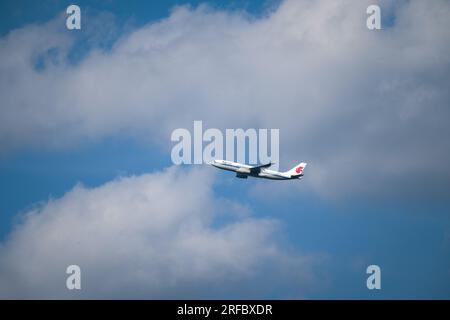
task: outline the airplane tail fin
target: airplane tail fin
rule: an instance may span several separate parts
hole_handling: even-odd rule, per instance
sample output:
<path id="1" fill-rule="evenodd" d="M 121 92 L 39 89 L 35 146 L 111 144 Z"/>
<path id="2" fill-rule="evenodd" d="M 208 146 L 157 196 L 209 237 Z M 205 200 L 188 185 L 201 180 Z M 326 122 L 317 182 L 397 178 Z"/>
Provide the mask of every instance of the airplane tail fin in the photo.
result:
<path id="1" fill-rule="evenodd" d="M 293 178 L 298 178 L 302 176 L 303 176 L 303 172 L 308 163 L 302 162 L 285 173 L 289 175 Z"/>

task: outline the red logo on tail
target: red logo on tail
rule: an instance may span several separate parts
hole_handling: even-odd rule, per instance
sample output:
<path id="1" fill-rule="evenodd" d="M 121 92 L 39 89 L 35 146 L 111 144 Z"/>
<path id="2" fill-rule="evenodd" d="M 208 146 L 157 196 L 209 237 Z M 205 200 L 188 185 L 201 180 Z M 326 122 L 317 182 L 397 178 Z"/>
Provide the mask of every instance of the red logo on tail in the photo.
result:
<path id="1" fill-rule="evenodd" d="M 303 171 L 303 167 L 300 166 L 296 168 L 296 172 L 299 174 Z"/>

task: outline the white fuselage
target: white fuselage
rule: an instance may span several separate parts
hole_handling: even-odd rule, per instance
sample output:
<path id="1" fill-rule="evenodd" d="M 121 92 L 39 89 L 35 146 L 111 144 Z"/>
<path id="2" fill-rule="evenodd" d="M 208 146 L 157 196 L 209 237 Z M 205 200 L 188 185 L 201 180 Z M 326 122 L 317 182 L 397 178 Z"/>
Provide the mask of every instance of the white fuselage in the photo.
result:
<path id="1" fill-rule="evenodd" d="M 215 160 L 209 164 L 220 169 L 236 172 L 238 178 L 247 178 L 247 176 L 276 180 L 298 179 L 300 177 L 293 177 L 289 174 L 272 170 L 266 168 L 262 168 L 254 172 L 251 169 L 255 167 L 248 165 L 225 160 Z"/>

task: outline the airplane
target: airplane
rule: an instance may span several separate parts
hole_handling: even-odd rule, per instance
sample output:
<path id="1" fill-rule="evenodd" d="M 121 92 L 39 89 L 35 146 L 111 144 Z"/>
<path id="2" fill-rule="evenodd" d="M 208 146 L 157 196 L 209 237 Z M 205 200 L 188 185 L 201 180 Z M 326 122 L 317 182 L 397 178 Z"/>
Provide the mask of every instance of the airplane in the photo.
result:
<path id="1" fill-rule="evenodd" d="M 276 180 L 284 180 L 299 179 L 303 176 L 303 172 L 307 164 L 303 162 L 299 164 L 293 168 L 285 172 L 280 172 L 268 169 L 273 163 L 269 163 L 261 165 L 253 166 L 248 165 L 225 160 L 215 160 L 209 163 L 215 167 L 221 169 L 236 172 L 236 177 L 238 178 L 247 179 L 249 175 L 253 177 L 262 178 Z"/>

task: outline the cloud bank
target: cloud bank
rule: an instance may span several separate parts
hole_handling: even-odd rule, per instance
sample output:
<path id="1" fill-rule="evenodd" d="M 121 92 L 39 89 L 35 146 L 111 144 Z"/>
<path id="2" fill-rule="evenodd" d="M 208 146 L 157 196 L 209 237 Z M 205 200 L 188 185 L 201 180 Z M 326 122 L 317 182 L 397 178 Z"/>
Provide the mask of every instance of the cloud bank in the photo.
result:
<path id="1" fill-rule="evenodd" d="M 319 257 L 304 256 L 282 249 L 278 240 L 280 227 L 276 220 L 251 218 L 239 204 L 229 201 L 215 200 L 212 191 L 213 178 L 204 170 L 194 170 L 187 172 L 173 167 L 164 171 L 140 176 L 124 177 L 93 189 L 77 186 L 60 198 L 51 200 L 24 214 L 23 221 L 0 248 L 0 298 L 8 298 L 218 298 L 237 297 L 246 298 L 268 298 L 282 289 L 286 297 L 302 297 L 316 281 L 313 267 L 319 263 Z M 81 267 L 81 291 L 70 291 L 66 289 L 66 267 L 75 264 Z M 217 225 L 216 221 L 224 215 L 232 216 L 240 215 L 239 219 L 230 219 L 228 223 Z M 271 275 L 270 280 L 265 276 L 268 271 Z M 236 292 L 237 284 L 241 290 Z"/>
<path id="2" fill-rule="evenodd" d="M 86 58 L 74 65 L 67 62 L 66 56 L 73 48 L 74 38 L 57 20 L 41 25 L 26 26 L 11 32 L 0 40 L 0 152 L 33 146 L 67 147 L 116 135 L 131 135 L 170 150 L 170 132 L 179 127 L 191 128 L 193 120 L 203 120 L 205 126 L 224 128 L 281 128 L 281 167 L 289 168 L 301 160 L 310 161 L 309 172 L 313 187 L 322 195 L 335 197 L 359 194 L 374 195 L 449 197 L 450 173 L 446 160 L 450 155 L 449 138 L 450 66 L 450 3 L 443 0 L 382 2 L 383 31 L 369 31 L 366 27 L 366 9 L 370 1 L 291 1 L 283 1 L 277 9 L 260 18 L 255 18 L 240 12 L 217 11 L 206 6 L 175 8 L 168 18 L 147 25 L 123 36 L 107 51 L 93 49 Z"/>

